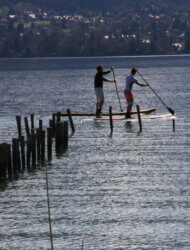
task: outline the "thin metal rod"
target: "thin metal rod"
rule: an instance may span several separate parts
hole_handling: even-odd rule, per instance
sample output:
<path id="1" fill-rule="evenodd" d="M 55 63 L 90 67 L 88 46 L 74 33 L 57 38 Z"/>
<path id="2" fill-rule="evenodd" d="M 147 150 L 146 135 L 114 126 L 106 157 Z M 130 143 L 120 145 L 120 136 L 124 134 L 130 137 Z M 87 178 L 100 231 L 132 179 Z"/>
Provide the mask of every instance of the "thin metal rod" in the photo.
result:
<path id="1" fill-rule="evenodd" d="M 123 109 L 122 108 L 120 99 L 119 94 L 117 87 L 117 83 L 116 82 L 114 69 L 112 69 L 114 81 L 115 81 L 115 85 L 118 98 L 119 103 L 120 105 L 120 109 L 122 113 L 123 111 Z"/>

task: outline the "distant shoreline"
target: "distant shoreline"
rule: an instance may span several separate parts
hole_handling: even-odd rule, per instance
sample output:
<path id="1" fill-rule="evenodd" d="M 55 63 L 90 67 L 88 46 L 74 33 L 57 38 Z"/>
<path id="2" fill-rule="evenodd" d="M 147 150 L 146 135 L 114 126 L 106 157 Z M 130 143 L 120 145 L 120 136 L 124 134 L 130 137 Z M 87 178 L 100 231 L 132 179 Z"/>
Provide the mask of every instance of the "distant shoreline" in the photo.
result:
<path id="1" fill-rule="evenodd" d="M 145 58 L 162 57 L 189 57 L 190 55 L 190 54 L 169 54 L 163 55 L 165 54 L 161 54 L 159 55 L 137 55 L 117 56 L 83 56 L 79 57 L 75 56 L 71 57 L 65 56 L 67 57 L 62 56 L 58 56 L 40 57 L 0 57 L 0 60 L 11 59 L 34 59 L 32 60 L 39 59 L 45 59 L 43 60 L 50 59 L 78 59 L 95 58 Z"/>

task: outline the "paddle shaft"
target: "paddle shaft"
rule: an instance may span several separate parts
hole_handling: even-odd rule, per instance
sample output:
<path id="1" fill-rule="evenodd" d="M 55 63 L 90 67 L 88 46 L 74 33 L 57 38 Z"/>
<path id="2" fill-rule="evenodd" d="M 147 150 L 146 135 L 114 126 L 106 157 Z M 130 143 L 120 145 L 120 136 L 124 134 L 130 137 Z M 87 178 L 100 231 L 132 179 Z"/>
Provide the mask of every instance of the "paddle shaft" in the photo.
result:
<path id="1" fill-rule="evenodd" d="M 152 91 L 162 103 L 168 110 L 173 116 L 175 114 L 174 110 L 173 110 L 167 106 L 161 98 L 150 85 L 144 78 L 140 73 L 141 72 L 137 71 L 140 76 L 143 80 L 150 88 Z"/>
<path id="2" fill-rule="evenodd" d="M 115 81 L 115 85 L 118 98 L 119 103 L 120 105 L 120 109 L 122 113 L 123 111 L 121 104 L 119 95 L 117 87 L 117 83 L 116 82 L 114 69 L 112 69 L 114 81 Z"/>

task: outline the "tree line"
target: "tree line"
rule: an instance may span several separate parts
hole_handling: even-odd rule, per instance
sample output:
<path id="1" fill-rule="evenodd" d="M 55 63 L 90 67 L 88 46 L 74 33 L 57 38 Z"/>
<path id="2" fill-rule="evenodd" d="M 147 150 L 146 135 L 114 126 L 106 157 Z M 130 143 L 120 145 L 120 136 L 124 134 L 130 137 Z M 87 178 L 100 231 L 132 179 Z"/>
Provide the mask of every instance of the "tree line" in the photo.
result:
<path id="1" fill-rule="evenodd" d="M 172 9 L 165 8 L 165 6 L 158 7 L 157 5 L 150 5 L 136 6 L 135 11 L 132 4 L 131 8 L 119 10 L 121 12 L 112 12 L 92 11 L 86 10 L 81 20 L 75 20 L 75 15 L 79 12 L 76 12 L 71 20 L 63 19 L 54 20 L 52 16 L 58 14 L 63 16 L 65 11 L 57 13 L 51 9 L 51 18 L 47 21 L 41 22 L 38 20 L 27 21 L 23 19 L 12 20 L 10 19 L 5 23 L 0 25 L 0 57 L 26 57 L 61 56 L 94 56 L 129 55 L 162 54 L 190 53 L 190 16 L 187 8 L 179 8 L 172 4 Z M 78 2 L 77 1 L 69 1 L 73 4 Z M 125 0 L 120 0 L 121 3 Z M 108 2 L 102 1 L 106 4 Z M 114 1 L 110 1 L 112 4 Z"/>

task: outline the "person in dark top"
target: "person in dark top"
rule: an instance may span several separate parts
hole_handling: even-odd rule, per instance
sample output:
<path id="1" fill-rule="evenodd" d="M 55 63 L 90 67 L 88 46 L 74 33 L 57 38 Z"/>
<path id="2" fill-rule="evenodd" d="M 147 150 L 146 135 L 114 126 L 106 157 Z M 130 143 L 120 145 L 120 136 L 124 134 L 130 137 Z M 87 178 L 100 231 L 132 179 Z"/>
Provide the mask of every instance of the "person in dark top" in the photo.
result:
<path id="1" fill-rule="evenodd" d="M 112 66 L 111 70 L 105 71 L 104 70 L 102 65 L 98 65 L 96 68 L 97 70 L 97 72 L 95 76 L 94 83 L 95 92 L 97 100 L 96 105 L 96 117 L 100 117 L 100 114 L 104 103 L 105 97 L 104 99 L 103 84 L 104 81 L 109 82 L 115 82 L 115 80 L 109 80 L 103 77 L 103 75 L 109 74 L 113 69 L 113 67 Z"/>

